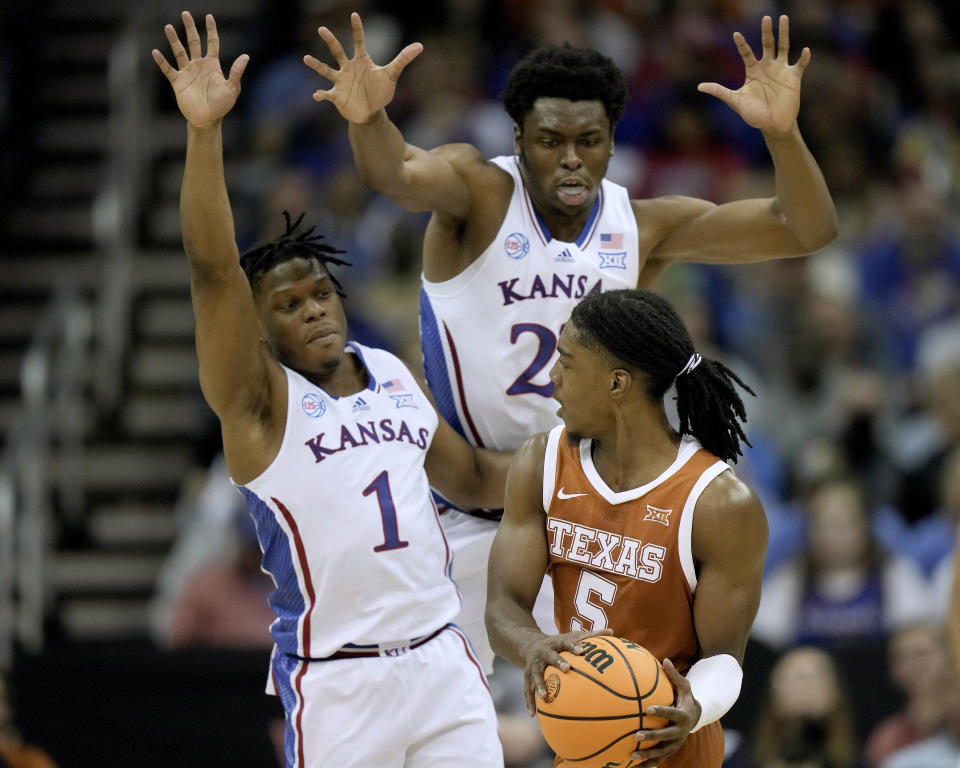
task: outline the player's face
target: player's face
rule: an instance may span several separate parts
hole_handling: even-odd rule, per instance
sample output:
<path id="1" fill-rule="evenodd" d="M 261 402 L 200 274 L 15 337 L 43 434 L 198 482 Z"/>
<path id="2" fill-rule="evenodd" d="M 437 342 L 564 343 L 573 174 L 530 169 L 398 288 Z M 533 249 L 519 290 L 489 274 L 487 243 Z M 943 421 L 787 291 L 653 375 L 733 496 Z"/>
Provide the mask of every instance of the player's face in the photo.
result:
<path id="1" fill-rule="evenodd" d="M 331 277 L 315 259 L 297 258 L 279 264 L 261 277 L 257 291 L 257 304 L 264 335 L 279 361 L 295 370 L 309 374 L 328 375 L 343 360 L 347 325 L 341 301 Z"/>
<path id="2" fill-rule="evenodd" d="M 553 397 L 561 404 L 557 413 L 564 422 L 570 439 L 591 438 L 599 436 L 605 425 L 604 394 L 607 388 L 609 371 L 600 358 L 593 350 L 579 342 L 575 329 L 569 321 L 559 337 L 557 347 L 558 357 L 550 372 L 550 378 L 554 385 Z"/>
<path id="3" fill-rule="evenodd" d="M 572 101 L 560 98 L 539 98 L 524 119 L 522 126 L 515 126 L 515 151 L 521 157 L 525 183 L 537 210 L 565 216 L 587 215 L 592 207 L 614 149 L 612 128 L 601 101 Z"/>

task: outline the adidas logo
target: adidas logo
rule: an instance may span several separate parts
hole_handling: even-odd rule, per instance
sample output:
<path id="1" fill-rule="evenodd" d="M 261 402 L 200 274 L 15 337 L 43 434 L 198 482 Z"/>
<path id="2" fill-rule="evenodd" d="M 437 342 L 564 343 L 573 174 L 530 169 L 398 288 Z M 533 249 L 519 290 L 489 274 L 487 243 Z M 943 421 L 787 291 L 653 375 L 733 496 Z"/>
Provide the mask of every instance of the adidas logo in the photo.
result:
<path id="1" fill-rule="evenodd" d="M 352 412 L 356 412 L 364 410 L 369 410 L 369 406 L 366 402 L 362 397 L 358 397 L 354 402 L 352 408 Z"/>
<path id="2" fill-rule="evenodd" d="M 558 254 L 555 258 L 555 262 L 573 263 L 574 259 L 568 248 L 564 250 Z"/>

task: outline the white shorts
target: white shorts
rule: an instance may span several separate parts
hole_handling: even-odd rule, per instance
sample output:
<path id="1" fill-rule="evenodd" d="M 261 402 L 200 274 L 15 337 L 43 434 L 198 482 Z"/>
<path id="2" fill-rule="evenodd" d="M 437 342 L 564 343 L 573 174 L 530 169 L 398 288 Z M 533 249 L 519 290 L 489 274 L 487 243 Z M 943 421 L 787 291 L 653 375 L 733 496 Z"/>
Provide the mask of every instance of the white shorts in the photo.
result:
<path id="1" fill-rule="evenodd" d="M 461 611 L 455 621 L 468 635 L 486 673 L 492 674 L 495 654 L 490 647 L 484 620 L 487 591 L 487 576 L 489 556 L 498 523 L 476 517 L 454 509 L 449 509 L 439 517 L 448 542 L 454 554 L 452 575 L 460 590 L 462 602 Z M 534 606 L 533 614 L 541 630 L 554 635 L 557 631 L 554 621 L 554 593 L 551 579 L 545 575 L 541 589 Z"/>
<path id="2" fill-rule="evenodd" d="M 437 768 L 455 765 L 476 768 L 503 768 L 503 757 L 494 707 L 486 680 L 463 632 L 451 624 L 427 643 L 392 656 L 308 661 L 278 653 L 273 654 L 271 686 L 281 698 L 286 715 L 284 747 L 285 768 L 370 768 Z"/>

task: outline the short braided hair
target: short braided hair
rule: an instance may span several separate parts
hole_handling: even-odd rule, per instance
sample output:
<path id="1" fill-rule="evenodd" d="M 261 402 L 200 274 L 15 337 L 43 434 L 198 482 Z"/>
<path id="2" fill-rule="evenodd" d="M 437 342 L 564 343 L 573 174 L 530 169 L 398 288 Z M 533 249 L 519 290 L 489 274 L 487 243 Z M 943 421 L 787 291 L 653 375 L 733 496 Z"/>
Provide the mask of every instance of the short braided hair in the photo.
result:
<path id="1" fill-rule="evenodd" d="M 679 376 L 695 351 L 687 329 L 669 301 L 652 292 L 635 288 L 590 294 L 573 309 L 571 320 L 579 340 L 593 350 L 603 352 L 644 374 L 644 388 L 650 400 L 661 400 L 672 384 L 676 382 L 680 434 L 692 434 L 704 448 L 722 459 L 735 462 L 738 455 L 742 455 L 740 441 L 750 445 L 740 424 L 746 420 L 744 405 L 733 384 L 737 384 L 751 394 L 755 394 L 736 374 L 719 361 L 704 359 L 694 369 Z"/>
<path id="2" fill-rule="evenodd" d="M 612 131 L 623 115 L 627 99 L 627 90 L 621 72 L 611 59 L 592 49 L 577 48 L 566 43 L 562 45 L 548 45 L 534 50 L 521 59 L 510 73 L 502 98 L 506 111 L 518 126 L 522 128 L 524 119 L 538 98 L 561 98 L 573 101 L 599 101 L 603 104 Z"/>
<path id="3" fill-rule="evenodd" d="M 324 235 L 314 234 L 315 225 L 298 233 L 296 231 L 304 219 L 305 213 L 301 213 L 295 221 L 291 221 L 289 211 L 283 210 L 286 225 L 284 233 L 276 238 L 248 250 L 240 256 L 240 265 L 255 291 L 262 276 L 278 265 L 296 258 L 303 258 L 316 261 L 325 269 L 341 297 L 346 297 L 342 287 L 329 268 L 330 264 L 350 266 L 350 262 L 337 258 L 336 254 L 341 254 L 346 252 L 319 241 L 324 240 Z"/>

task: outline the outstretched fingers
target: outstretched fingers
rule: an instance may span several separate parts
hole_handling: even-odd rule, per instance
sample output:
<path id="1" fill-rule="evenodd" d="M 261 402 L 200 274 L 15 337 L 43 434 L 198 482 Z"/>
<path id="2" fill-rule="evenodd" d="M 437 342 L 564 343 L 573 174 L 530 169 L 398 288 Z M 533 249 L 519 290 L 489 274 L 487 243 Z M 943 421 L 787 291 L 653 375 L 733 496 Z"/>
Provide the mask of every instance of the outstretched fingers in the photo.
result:
<path id="1" fill-rule="evenodd" d="M 410 44 L 403 48 L 400 52 L 386 67 L 391 78 L 396 81 L 402 72 L 423 50 L 423 45 L 418 42 Z"/>
<path id="2" fill-rule="evenodd" d="M 322 26 L 318 28 L 318 34 L 327 46 L 339 66 L 343 66 L 348 60 L 344 50 L 342 46 L 336 37 L 329 28 Z"/>
<path id="3" fill-rule="evenodd" d="M 351 12 L 351 24 L 354 47 L 354 57 L 356 58 L 365 52 L 365 43 L 364 32 L 361 19 L 357 12 Z"/>
<path id="4" fill-rule="evenodd" d="M 191 14 L 184 10 L 181 15 L 185 30 L 186 38 L 191 59 L 202 58 L 202 49 L 200 36 Z"/>
<path id="5" fill-rule="evenodd" d="M 745 65 L 749 67 L 756 63 L 756 58 L 750 46 L 743 35 L 739 32 L 733 32 L 733 39 L 738 50 Z"/>
<path id="6" fill-rule="evenodd" d="M 714 82 L 704 82 L 698 84 L 697 89 L 699 92 L 707 94 L 719 99 L 732 108 L 736 109 L 735 105 L 736 97 L 734 91 Z"/>
<path id="7" fill-rule="evenodd" d="M 337 71 L 325 63 L 317 59 L 311 55 L 307 54 L 303 58 L 304 63 L 311 69 L 321 76 L 331 81 L 335 81 L 337 73 Z"/>
<path id="8" fill-rule="evenodd" d="M 152 57 L 166 78 L 172 83 L 177 73 L 177 70 L 171 66 L 162 53 L 157 49 L 152 49 Z"/>
<path id="9" fill-rule="evenodd" d="M 761 34 L 762 52 L 763 58 L 770 59 L 774 57 L 774 39 L 772 18 L 769 16 L 764 16 L 762 20 L 762 30 Z"/>
<path id="10" fill-rule="evenodd" d="M 164 28 L 165 33 L 172 52 L 175 58 L 178 68 L 183 69 L 189 62 L 189 58 L 174 28 L 171 24 L 167 24 Z"/>
<path id="11" fill-rule="evenodd" d="M 782 60 L 784 63 L 788 63 L 789 45 L 789 17 L 782 14 L 779 18 L 779 26 L 777 44 L 777 58 Z"/>
<path id="12" fill-rule="evenodd" d="M 242 76 L 245 70 L 250 58 L 248 54 L 241 54 L 234 62 L 231 67 L 228 80 L 239 89 Z"/>
<path id="13" fill-rule="evenodd" d="M 207 56 L 213 58 L 219 58 L 219 49 L 220 47 L 218 33 L 215 21 L 212 14 L 207 14 L 205 18 L 207 39 Z"/>

